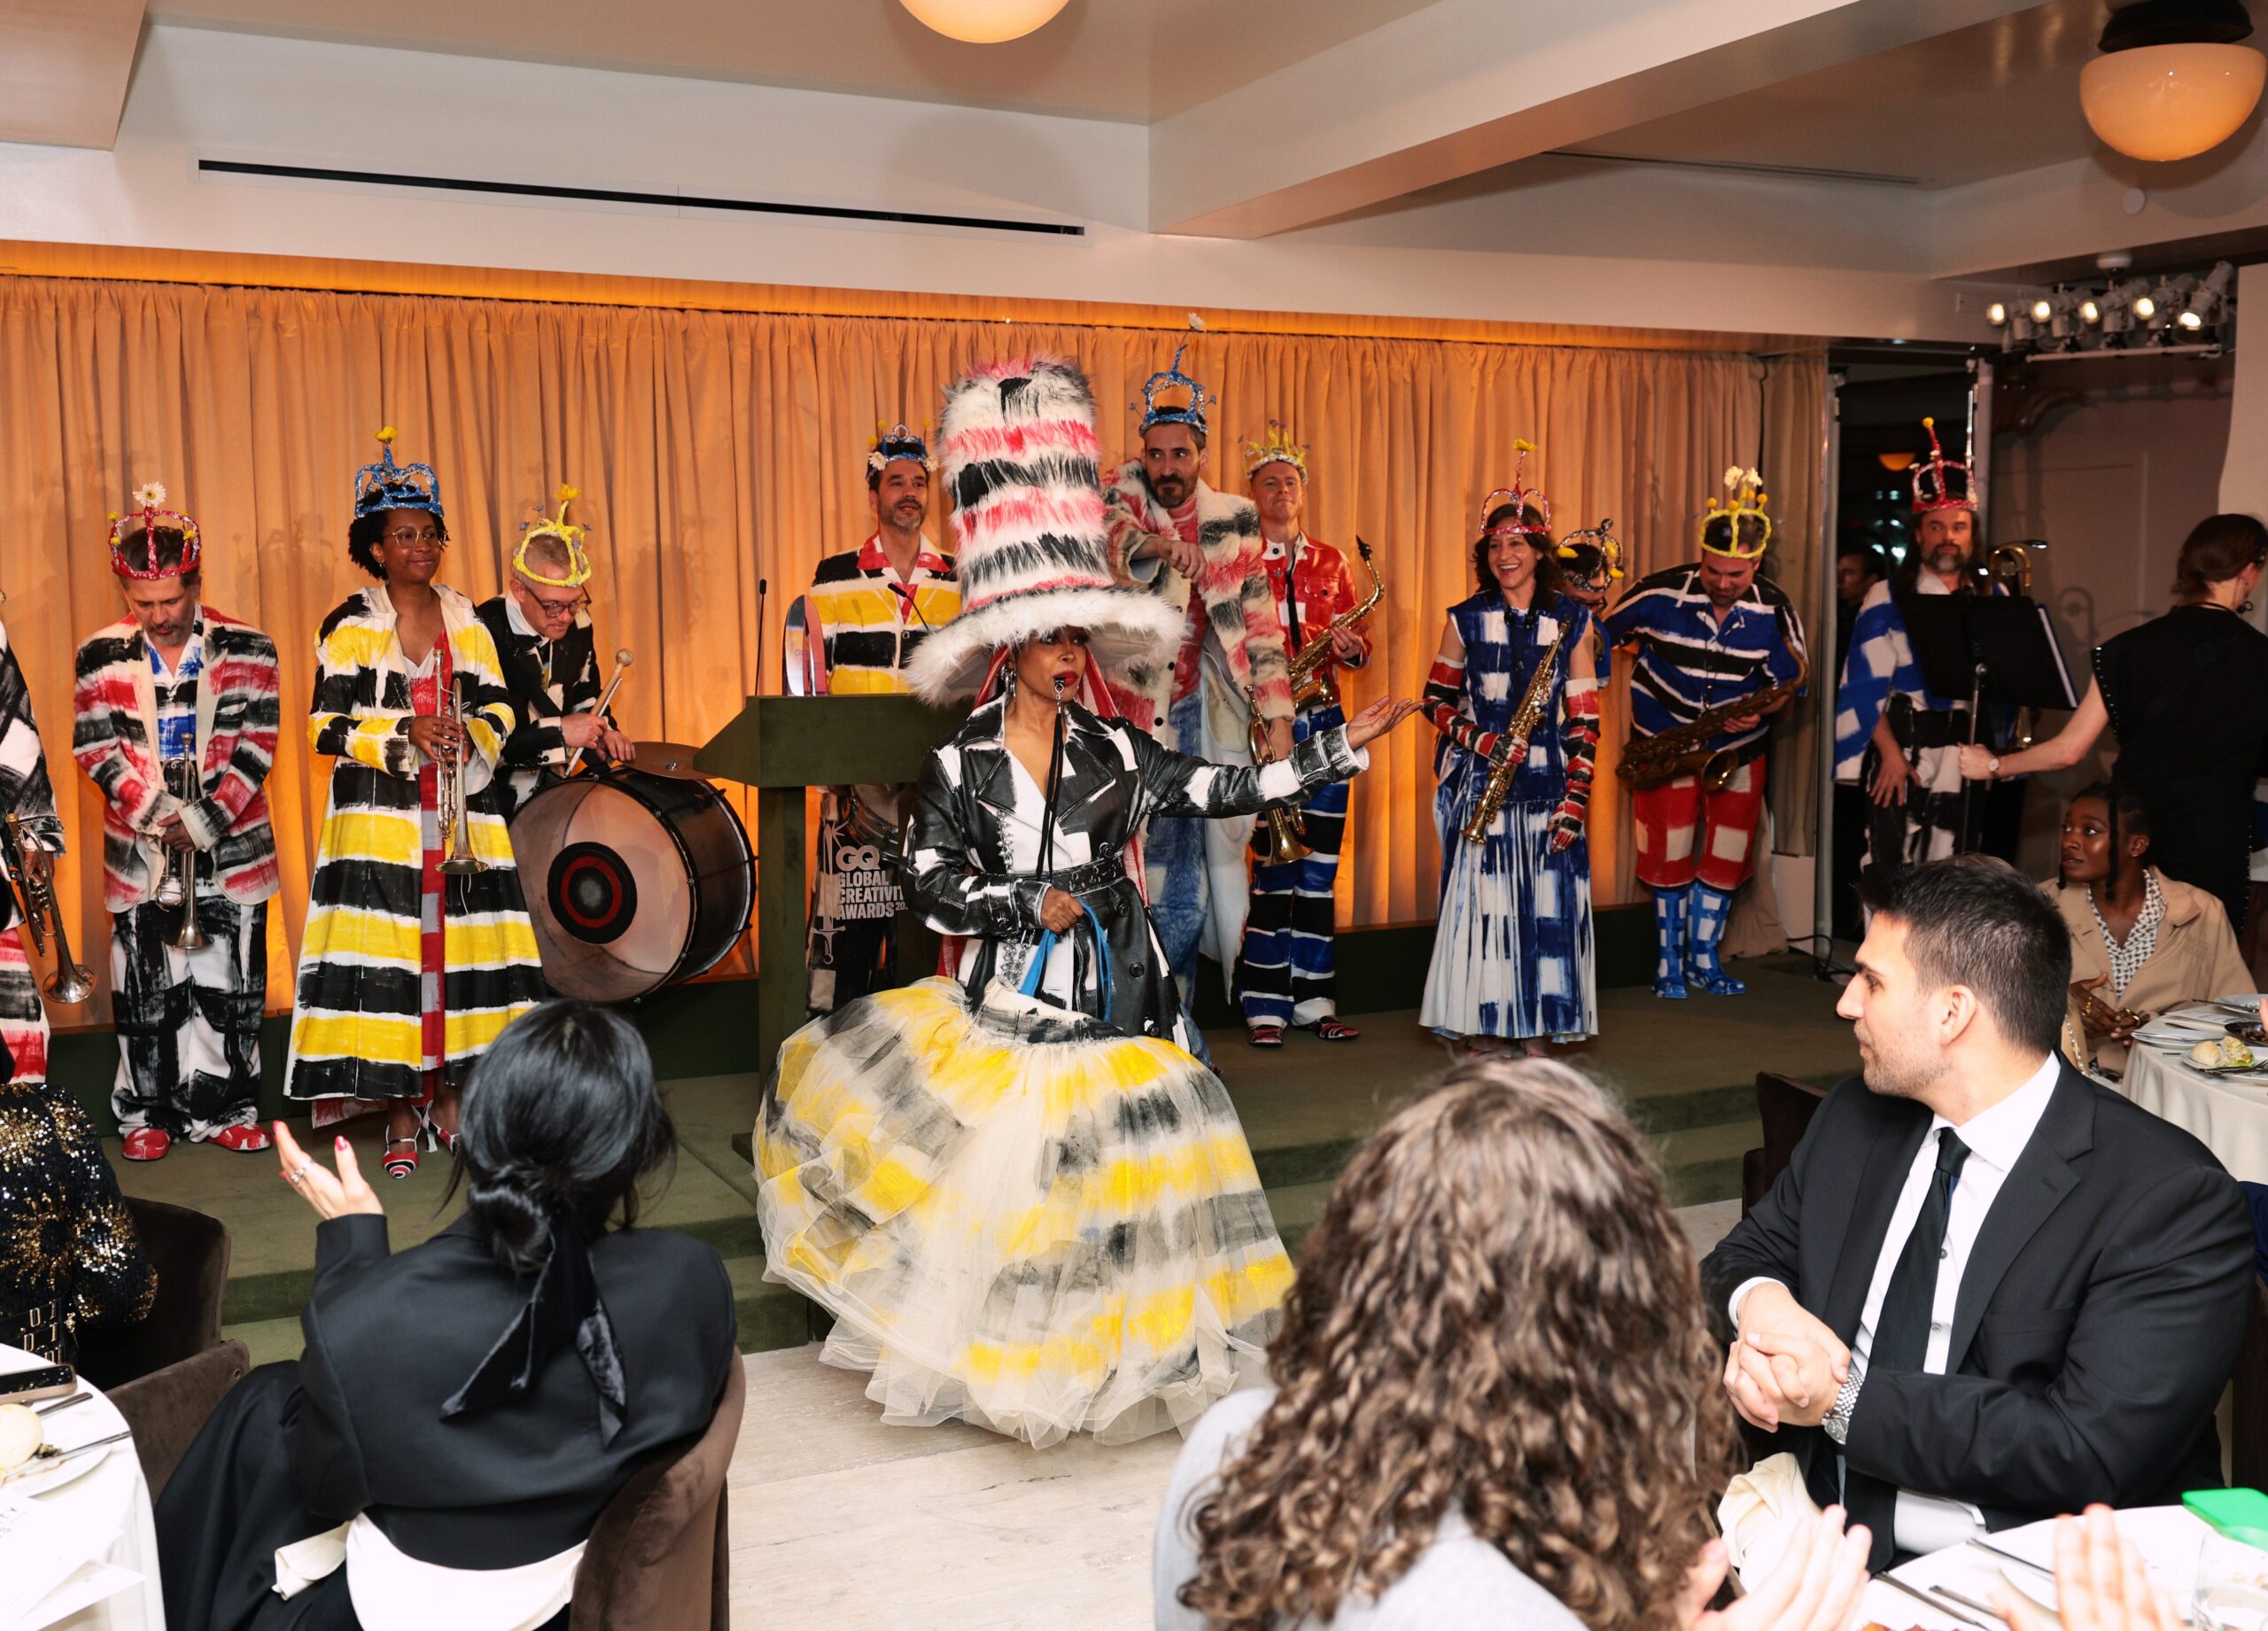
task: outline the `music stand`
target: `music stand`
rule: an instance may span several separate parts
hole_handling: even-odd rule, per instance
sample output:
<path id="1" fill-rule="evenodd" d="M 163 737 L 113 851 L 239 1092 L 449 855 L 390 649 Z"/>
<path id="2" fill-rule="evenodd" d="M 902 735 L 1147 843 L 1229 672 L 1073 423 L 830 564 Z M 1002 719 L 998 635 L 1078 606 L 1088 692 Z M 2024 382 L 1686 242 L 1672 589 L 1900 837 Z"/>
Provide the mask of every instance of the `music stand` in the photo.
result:
<path id="1" fill-rule="evenodd" d="M 1911 647 L 1929 692 L 1942 698 L 1969 697 L 1969 743 L 1974 746 L 1984 706 L 2075 710 L 2079 701 L 2047 609 L 2028 597 L 1966 594 L 1907 596 L 1902 606 Z M 1957 852 L 1970 848 L 1969 810 L 1971 783 L 1963 779 Z"/>

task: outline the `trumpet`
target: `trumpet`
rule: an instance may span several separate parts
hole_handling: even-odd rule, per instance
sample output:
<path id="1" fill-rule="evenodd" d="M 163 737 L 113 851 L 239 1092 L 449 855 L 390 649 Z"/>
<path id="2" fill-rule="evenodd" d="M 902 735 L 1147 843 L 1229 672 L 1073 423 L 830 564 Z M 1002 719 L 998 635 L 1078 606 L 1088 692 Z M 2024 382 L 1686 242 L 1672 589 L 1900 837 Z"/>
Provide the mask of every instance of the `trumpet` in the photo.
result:
<path id="1" fill-rule="evenodd" d="M 1280 865 L 1298 861 L 1313 852 L 1305 841 L 1303 819 L 1297 810 L 1278 805 L 1264 812 L 1266 838 L 1263 843 L 1255 832 L 1254 855 L 1264 865 Z M 1254 763 L 1259 766 L 1273 762 L 1268 722 L 1262 717 L 1252 692 L 1247 688 L 1248 719 L 1248 745 Z"/>
<path id="2" fill-rule="evenodd" d="M 1359 556 L 1371 579 L 1371 589 L 1363 600 L 1332 621 L 1324 629 L 1304 643 L 1290 660 L 1289 673 L 1295 709 L 1318 700 L 1336 707 L 1340 700 L 1331 670 L 1332 634 L 1340 629 L 1352 630 L 1366 618 L 1383 596 L 1383 583 L 1375 567 L 1371 547 L 1358 537 L 1355 541 Z"/>
<path id="3" fill-rule="evenodd" d="M 0 819 L 0 853 L 15 889 L 19 914 L 35 950 L 45 953 L 48 930 L 52 928 L 58 967 L 43 986 L 47 994 L 63 1005 L 84 1003 L 94 991 L 94 975 L 74 957 L 50 885 L 33 879 L 26 865 L 26 850 L 19 816 L 12 812 Z"/>
<path id="4" fill-rule="evenodd" d="M 441 755 L 437 761 L 437 811 L 450 847 L 437 868 L 439 873 L 452 876 L 474 874 L 488 869 L 471 850 L 467 773 L 467 735 L 464 718 L 453 685 L 444 695 L 440 718 L 452 726 L 453 749 Z"/>
<path id="5" fill-rule="evenodd" d="M 195 897 L 195 851 L 167 849 L 165 874 L 155 897 L 160 906 L 182 906 L 182 924 L 170 944 L 176 950 L 187 952 L 203 949 L 210 943 L 198 926 Z M 198 796 L 201 789 L 197 762 L 192 757 L 182 756 L 164 759 L 161 765 L 168 793 L 183 804 Z"/>

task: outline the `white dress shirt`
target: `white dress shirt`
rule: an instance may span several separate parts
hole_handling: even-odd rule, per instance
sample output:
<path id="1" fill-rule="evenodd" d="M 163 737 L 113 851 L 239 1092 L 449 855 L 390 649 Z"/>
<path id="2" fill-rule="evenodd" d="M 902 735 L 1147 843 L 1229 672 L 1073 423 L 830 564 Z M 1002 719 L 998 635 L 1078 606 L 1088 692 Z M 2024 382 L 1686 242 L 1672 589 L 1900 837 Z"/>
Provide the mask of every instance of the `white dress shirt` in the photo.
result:
<path id="1" fill-rule="evenodd" d="M 1970 1151 L 1953 1190 L 1922 1370 L 1929 1374 L 1945 1375 L 1955 1310 L 1969 1256 L 2000 1190 L 2036 1130 L 2059 1079 L 2061 1057 L 2051 1052 L 2022 1086 L 1953 1130 Z M 1940 1130 L 1954 1124 L 1936 1115 L 1912 1161 L 1888 1224 L 1851 1347 L 1854 1369 L 1863 1374 L 1891 1278 L 1935 1177 Z M 1982 1514 L 1972 1505 L 1901 1488 L 1897 1500 L 1894 1542 L 1900 1551 L 1921 1554 L 1959 1543 L 1985 1533 Z M 1742 1301 L 1751 1288 L 1767 1281 L 1760 1276 L 1736 1287 L 1728 1305 L 1736 1327 Z M 1852 1413 L 1854 1417 L 1867 1408 L 1863 1380 Z"/>

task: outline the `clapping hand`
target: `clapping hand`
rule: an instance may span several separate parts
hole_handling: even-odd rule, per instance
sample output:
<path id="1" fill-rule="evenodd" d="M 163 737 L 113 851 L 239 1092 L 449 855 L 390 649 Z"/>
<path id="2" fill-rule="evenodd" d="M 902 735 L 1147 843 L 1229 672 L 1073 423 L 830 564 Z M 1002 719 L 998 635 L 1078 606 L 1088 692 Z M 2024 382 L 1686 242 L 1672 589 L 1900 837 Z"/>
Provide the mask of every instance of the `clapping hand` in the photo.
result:
<path id="1" fill-rule="evenodd" d="M 1844 1530 L 1844 1511 L 1832 1506 L 1794 1538 L 1785 1557 L 1767 1580 L 1726 1609 L 1713 1612 L 1705 1607 L 1726 1576 L 1729 1557 L 1722 1540 L 1710 1540 L 1689 1573 L 1686 1588 L 1678 1605 L 1677 1624 L 1682 1631 L 1846 1631 L 1855 1616 L 1866 1583 L 1870 1534 L 1863 1525 Z M 2174 1631 L 2174 1627 L 2135 1627 L 2132 1631 Z M 2104 1627 L 2101 1631 L 2128 1631 L 2128 1627 Z M 2040 1631 L 2037 1627 L 2018 1627 L 2016 1631 Z M 2067 1631 L 2080 1631 L 2067 1620 Z"/>
<path id="2" fill-rule="evenodd" d="M 1990 1590 L 1997 1612 L 2014 1631 L 2053 1631 L 2058 1617 L 2063 1631 L 2183 1631 L 2184 1621 L 2149 1581 L 2140 1550 L 2118 1534 L 2111 1509 L 2098 1503 L 2086 1507 L 2084 1518 L 2061 1517 L 2055 1523 L 2056 1616 L 2051 1617 L 2001 1583 Z"/>
<path id="3" fill-rule="evenodd" d="M 324 1221 L 350 1214 L 384 1215 L 383 1206 L 362 1177 L 349 1139 L 341 1135 L 334 1139 L 337 1173 L 322 1168 L 306 1154 L 281 1120 L 273 1122 L 274 1145 L 279 1155 L 280 1175 Z"/>

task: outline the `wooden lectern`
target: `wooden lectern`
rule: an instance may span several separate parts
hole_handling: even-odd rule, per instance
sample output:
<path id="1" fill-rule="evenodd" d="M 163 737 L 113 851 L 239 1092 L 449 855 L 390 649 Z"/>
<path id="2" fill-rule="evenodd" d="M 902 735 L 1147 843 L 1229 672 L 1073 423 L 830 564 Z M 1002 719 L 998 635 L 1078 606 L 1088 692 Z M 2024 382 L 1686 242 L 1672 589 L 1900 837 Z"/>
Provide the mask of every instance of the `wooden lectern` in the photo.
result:
<path id="1" fill-rule="evenodd" d="M 701 749 L 694 764 L 702 773 L 747 784 L 757 789 L 757 1042 L 760 1072 L 768 1075 L 782 1041 L 804 1022 L 807 998 L 808 829 L 806 790 L 812 786 L 911 782 L 917 778 L 930 749 L 951 736 L 968 717 L 966 703 L 935 710 L 911 695 L 830 696 L 751 695 L 739 716 Z"/>

